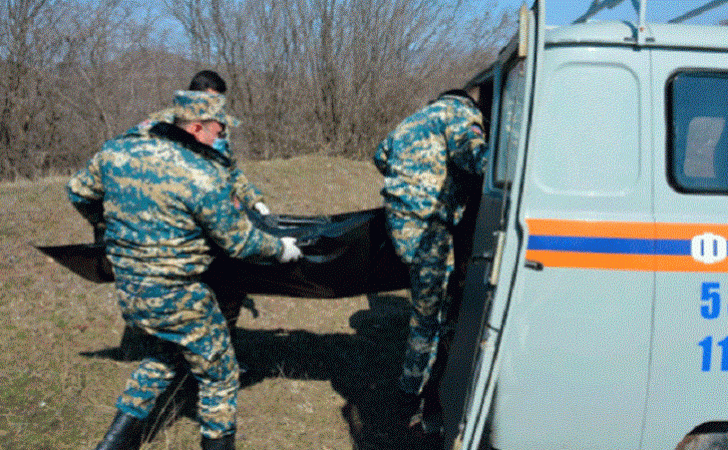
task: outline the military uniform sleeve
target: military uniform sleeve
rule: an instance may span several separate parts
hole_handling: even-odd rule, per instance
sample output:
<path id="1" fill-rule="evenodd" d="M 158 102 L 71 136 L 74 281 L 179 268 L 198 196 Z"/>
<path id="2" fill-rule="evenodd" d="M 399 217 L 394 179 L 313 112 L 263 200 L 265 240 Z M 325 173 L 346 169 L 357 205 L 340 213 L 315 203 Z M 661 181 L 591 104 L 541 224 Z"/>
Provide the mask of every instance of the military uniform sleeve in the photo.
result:
<path id="1" fill-rule="evenodd" d="M 405 262 L 411 263 L 415 257 L 424 232 L 429 226 L 429 222 L 437 213 L 439 206 L 439 196 L 444 184 L 447 172 L 446 145 L 443 136 L 434 129 L 432 117 L 418 114 L 404 120 L 379 146 L 373 162 L 384 176 L 384 186 L 381 192 L 387 214 L 388 228 L 397 253 Z"/>
<path id="2" fill-rule="evenodd" d="M 448 142 L 448 148 L 452 149 L 451 160 L 461 169 L 469 173 L 476 175 L 483 175 L 487 163 L 488 151 L 481 113 L 471 108 L 461 108 L 456 113 L 447 128 L 446 135 Z"/>
<path id="3" fill-rule="evenodd" d="M 245 214 L 235 209 L 232 197 L 233 193 L 232 188 L 220 189 L 222 190 L 211 191 L 197 204 L 195 214 L 197 219 L 206 232 L 215 242 L 219 246 L 231 256 L 237 258 L 244 258 L 255 255 L 272 256 L 278 256 L 282 250 L 282 243 L 278 238 L 255 227 Z"/>
<path id="4" fill-rule="evenodd" d="M 95 225 L 103 221 L 103 205 L 104 189 L 100 174 L 100 167 L 101 153 L 97 153 L 88 163 L 86 168 L 81 170 L 72 177 L 67 184 L 67 191 L 70 201 L 86 220 Z"/>
<path id="5" fill-rule="evenodd" d="M 389 156 L 389 172 L 385 177 L 385 201 L 389 201 L 393 209 L 403 211 L 423 221 L 427 221 L 437 210 L 439 206 L 439 197 L 444 185 L 447 174 L 447 158 L 445 144 L 440 133 L 418 133 L 416 139 L 407 138 L 393 142 L 396 147 Z"/>
<path id="6" fill-rule="evenodd" d="M 429 227 L 429 222 L 436 216 L 439 206 L 438 195 L 441 189 L 445 175 L 445 163 L 442 155 L 444 151 L 441 145 L 424 144 L 429 150 L 423 159 L 423 147 L 410 141 L 393 141 L 393 145 L 397 146 L 403 144 L 389 154 L 386 173 L 384 177 L 384 186 L 381 192 L 387 214 L 388 228 L 397 253 L 405 262 L 411 263 L 417 254 L 423 234 Z"/>
<path id="7" fill-rule="evenodd" d="M 263 196 L 259 189 L 249 181 L 240 169 L 236 167 L 232 172 L 233 192 L 235 196 L 240 200 L 240 202 L 250 209 L 252 209 L 256 203 L 263 201 Z"/>

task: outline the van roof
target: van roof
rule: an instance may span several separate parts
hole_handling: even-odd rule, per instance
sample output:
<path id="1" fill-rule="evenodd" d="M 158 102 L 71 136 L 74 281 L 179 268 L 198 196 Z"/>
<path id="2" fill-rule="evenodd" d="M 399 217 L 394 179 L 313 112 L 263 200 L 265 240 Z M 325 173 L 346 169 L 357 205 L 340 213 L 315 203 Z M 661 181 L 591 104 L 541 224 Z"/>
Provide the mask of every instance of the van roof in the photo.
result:
<path id="1" fill-rule="evenodd" d="M 588 22 L 556 27 L 548 27 L 545 33 L 545 44 L 556 45 L 591 44 L 602 45 L 619 45 L 634 46 L 637 41 L 637 29 L 638 25 L 627 22 L 587 21 Z M 646 37 L 644 45 L 650 47 L 664 47 L 695 48 L 719 50 L 728 50 L 728 26 L 714 26 L 679 24 L 658 24 L 646 23 L 644 33 Z"/>
<path id="2" fill-rule="evenodd" d="M 587 7 L 591 2 L 591 7 L 575 22 L 564 25 L 545 25 L 544 44 L 548 47 L 552 46 L 603 45 L 632 47 L 639 46 L 653 48 L 699 49 L 706 51 L 728 51 L 728 25 L 718 25 L 688 24 L 683 22 L 683 18 L 696 16 L 721 5 L 728 5 L 728 0 L 714 0 L 705 2 L 705 7 L 692 9 L 682 16 L 672 17 L 666 22 L 644 22 L 642 33 L 638 32 L 640 25 L 636 9 L 631 9 L 629 18 L 622 17 L 616 20 L 595 20 L 590 10 L 599 10 L 623 4 L 624 0 L 581 0 Z M 520 33 L 516 32 L 507 45 L 502 48 L 497 59 L 504 62 L 518 47 Z M 499 63 L 494 63 L 470 79 L 465 85 L 475 85 L 486 81 L 493 66 Z M 533 0 L 533 7 L 535 8 L 539 0 Z M 648 6 L 659 5 L 659 2 L 652 2 Z"/>
<path id="3" fill-rule="evenodd" d="M 536 9 L 544 8 L 545 14 L 545 23 L 552 25 L 564 25 L 568 23 L 582 23 L 590 20 L 613 21 L 664 23 L 679 23 L 701 25 L 716 25 L 720 23 L 725 23 L 728 18 L 728 0 L 598 0 L 573 0 L 566 2 L 562 0 L 532 0 L 532 7 Z"/>

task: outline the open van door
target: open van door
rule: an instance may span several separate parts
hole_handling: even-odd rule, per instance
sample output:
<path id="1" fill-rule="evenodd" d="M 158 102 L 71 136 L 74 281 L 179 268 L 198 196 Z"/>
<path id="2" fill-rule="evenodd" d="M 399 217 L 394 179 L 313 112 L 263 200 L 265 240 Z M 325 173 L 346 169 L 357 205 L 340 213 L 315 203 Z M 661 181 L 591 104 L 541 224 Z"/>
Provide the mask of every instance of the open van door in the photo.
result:
<path id="1" fill-rule="evenodd" d="M 530 108 L 530 85 L 535 64 L 535 50 L 536 14 L 523 6 L 521 10 L 519 32 L 491 67 L 474 78 L 473 82 L 481 85 L 481 105 L 486 123 L 490 122 L 489 144 L 491 149 L 489 169 L 484 180 L 473 238 L 473 246 L 460 299 L 454 299 L 454 303 L 459 303 L 456 327 L 440 386 L 440 397 L 443 405 L 444 449 L 478 448 L 497 373 L 496 366 L 499 334 L 506 317 L 513 280 L 522 242 L 522 235 L 517 229 L 517 209 L 522 162 L 525 146 L 525 137 Z"/>

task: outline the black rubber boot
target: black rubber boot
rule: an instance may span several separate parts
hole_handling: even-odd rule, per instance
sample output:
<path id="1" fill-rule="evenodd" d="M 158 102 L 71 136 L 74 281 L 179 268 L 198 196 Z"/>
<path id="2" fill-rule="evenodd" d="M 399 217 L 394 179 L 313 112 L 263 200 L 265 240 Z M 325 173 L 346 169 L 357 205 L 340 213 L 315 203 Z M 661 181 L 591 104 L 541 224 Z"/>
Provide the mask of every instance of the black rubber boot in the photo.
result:
<path id="1" fill-rule="evenodd" d="M 143 420 L 137 418 L 131 415 L 119 411 L 116 415 L 101 443 L 96 448 L 96 450 L 137 450 L 141 447 L 143 427 Z"/>
<path id="2" fill-rule="evenodd" d="M 203 436 L 202 438 L 201 445 L 202 450 L 234 450 L 235 434 L 230 434 L 217 439 L 210 439 Z"/>

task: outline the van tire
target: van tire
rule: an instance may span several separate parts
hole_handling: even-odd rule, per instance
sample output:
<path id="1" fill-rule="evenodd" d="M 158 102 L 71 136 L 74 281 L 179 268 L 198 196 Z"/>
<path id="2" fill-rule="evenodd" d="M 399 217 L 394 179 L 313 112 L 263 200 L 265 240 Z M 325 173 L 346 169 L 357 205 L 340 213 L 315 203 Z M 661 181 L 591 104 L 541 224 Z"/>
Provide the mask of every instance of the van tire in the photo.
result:
<path id="1" fill-rule="evenodd" d="M 675 450 L 728 450 L 728 423 L 714 422 L 710 422 L 697 427 L 682 440 L 677 446 Z"/>

